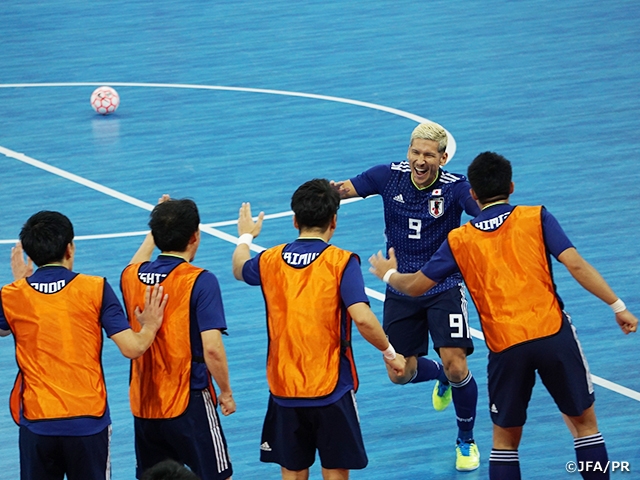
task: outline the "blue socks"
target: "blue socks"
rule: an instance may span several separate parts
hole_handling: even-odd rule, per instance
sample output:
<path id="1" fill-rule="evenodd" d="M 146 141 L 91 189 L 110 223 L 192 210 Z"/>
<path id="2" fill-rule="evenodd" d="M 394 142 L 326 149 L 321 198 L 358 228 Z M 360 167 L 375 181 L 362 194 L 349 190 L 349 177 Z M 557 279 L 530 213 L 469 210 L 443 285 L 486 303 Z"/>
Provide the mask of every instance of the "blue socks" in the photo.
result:
<path id="1" fill-rule="evenodd" d="M 457 436 L 463 441 L 468 441 L 473 439 L 473 428 L 475 423 L 478 392 L 477 384 L 470 371 L 466 378 L 459 383 L 450 382 L 452 389 L 452 398 L 456 413 L 457 423 L 459 431 Z"/>
<path id="2" fill-rule="evenodd" d="M 410 383 L 418 383 L 433 380 L 438 380 L 442 383 L 447 383 L 449 382 L 444 372 L 443 366 L 439 363 L 425 357 L 417 357 L 417 366 L 415 375 L 410 381 Z"/>
<path id="3" fill-rule="evenodd" d="M 492 449 L 490 456 L 489 475 L 490 480 L 521 480 L 518 450 L 502 450 Z"/>
<path id="4" fill-rule="evenodd" d="M 478 393 L 477 384 L 470 371 L 465 379 L 458 383 L 450 382 L 446 377 L 443 366 L 440 363 L 425 357 L 418 357 L 416 372 L 410 383 L 419 383 L 432 380 L 438 380 L 444 384 L 450 383 L 452 387 L 452 397 L 456 413 L 458 428 L 458 438 L 463 441 L 468 441 L 473 439 L 473 429 L 475 422 Z"/>
<path id="5" fill-rule="evenodd" d="M 602 480 L 610 478 L 609 471 L 604 471 L 608 463 L 608 455 L 602 435 L 598 433 L 584 437 L 574 439 L 574 444 L 577 462 L 582 478 L 586 480 Z"/>

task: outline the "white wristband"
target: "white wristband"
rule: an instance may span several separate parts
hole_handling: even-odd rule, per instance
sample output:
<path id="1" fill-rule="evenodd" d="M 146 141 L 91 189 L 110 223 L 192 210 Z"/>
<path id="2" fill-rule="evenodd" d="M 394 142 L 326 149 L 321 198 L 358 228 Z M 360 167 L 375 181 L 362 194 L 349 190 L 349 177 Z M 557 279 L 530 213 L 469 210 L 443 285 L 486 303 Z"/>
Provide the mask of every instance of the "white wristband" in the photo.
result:
<path id="1" fill-rule="evenodd" d="M 251 245 L 254 237 L 251 233 L 244 233 L 238 238 L 237 245 L 244 244 L 248 245 L 249 246 Z"/>
<path id="2" fill-rule="evenodd" d="M 626 305 L 620 298 L 613 303 L 609 305 L 613 311 L 615 313 L 619 313 L 625 310 L 626 310 Z"/>
<path id="3" fill-rule="evenodd" d="M 396 352 L 393 346 L 389 343 L 389 347 L 385 350 L 382 352 L 384 357 L 389 360 L 394 360 L 396 357 Z"/>
<path id="4" fill-rule="evenodd" d="M 382 279 L 384 283 L 389 283 L 391 275 L 395 273 L 397 273 L 397 269 L 393 268 L 391 268 L 385 273 Z"/>

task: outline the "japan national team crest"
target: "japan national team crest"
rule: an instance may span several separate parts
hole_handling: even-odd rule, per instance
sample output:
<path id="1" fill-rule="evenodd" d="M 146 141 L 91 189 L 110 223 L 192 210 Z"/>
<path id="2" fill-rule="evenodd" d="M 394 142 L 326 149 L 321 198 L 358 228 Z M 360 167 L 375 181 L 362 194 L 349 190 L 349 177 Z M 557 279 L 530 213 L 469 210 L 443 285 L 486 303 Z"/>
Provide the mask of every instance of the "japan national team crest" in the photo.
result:
<path id="1" fill-rule="evenodd" d="M 432 217 L 437 218 L 441 217 L 444 212 L 444 197 L 437 197 L 429 199 L 429 211 Z"/>

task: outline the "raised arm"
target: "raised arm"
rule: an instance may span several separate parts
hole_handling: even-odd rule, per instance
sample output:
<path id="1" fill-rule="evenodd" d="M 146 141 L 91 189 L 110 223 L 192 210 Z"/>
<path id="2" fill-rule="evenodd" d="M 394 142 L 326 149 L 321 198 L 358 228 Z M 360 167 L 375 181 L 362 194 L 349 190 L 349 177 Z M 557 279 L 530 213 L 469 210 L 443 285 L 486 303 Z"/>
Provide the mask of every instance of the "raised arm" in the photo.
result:
<path id="1" fill-rule="evenodd" d="M 394 248 L 389 248 L 389 258 L 387 259 L 379 252 L 368 259 L 371 265 L 370 272 L 379 278 L 390 285 L 395 289 L 410 296 L 420 296 L 436 285 L 436 282 L 427 277 L 420 271 L 413 273 L 404 274 L 397 272 L 397 261 L 395 255 Z"/>
<path id="2" fill-rule="evenodd" d="M 110 337 L 116 344 L 124 356 L 130 359 L 134 359 L 144 354 L 155 338 L 157 332 L 162 324 L 164 311 L 168 299 L 168 295 L 163 295 L 163 287 L 157 285 L 154 287 L 146 286 L 144 310 L 142 312 L 137 305 L 134 313 L 142 327 L 138 333 L 129 328 L 115 334 Z"/>
<path id="3" fill-rule="evenodd" d="M 129 263 L 130 264 L 145 262 L 150 260 L 153 254 L 155 247 L 155 242 L 150 231 L 146 236 L 141 245 L 132 258 Z M 171 199 L 168 194 L 163 194 L 159 199 L 157 203 L 159 204 Z"/>
<path id="4" fill-rule="evenodd" d="M 33 262 L 28 256 L 25 262 L 23 249 L 21 242 L 17 242 L 15 246 L 11 250 L 11 270 L 15 281 L 20 280 L 33 274 Z"/>
<path id="5" fill-rule="evenodd" d="M 239 237 L 237 245 L 232 258 L 232 269 L 234 277 L 238 280 L 243 280 L 242 271 L 244 264 L 251 258 L 250 247 L 252 240 L 260 234 L 265 213 L 261 211 L 255 223 L 252 217 L 250 203 L 243 203 L 240 208 L 238 222 L 238 233 Z"/>
<path id="6" fill-rule="evenodd" d="M 388 367 L 393 370 L 396 375 L 403 376 L 406 363 L 405 358 L 400 354 L 396 354 L 395 351 L 388 340 L 377 318 L 370 308 L 368 304 L 361 302 L 350 305 L 347 309 L 362 337 L 383 353 L 383 358 Z"/>
<path id="7" fill-rule="evenodd" d="M 351 181 L 349 180 L 342 181 L 330 181 L 330 185 L 340 194 L 340 199 L 346 199 L 360 196 L 355 189 Z"/>
<path id="8" fill-rule="evenodd" d="M 616 321 L 625 334 L 637 331 L 638 319 L 629 311 L 607 283 L 598 271 L 591 265 L 579 254 L 575 248 L 572 247 L 565 250 L 558 256 L 558 260 L 563 263 L 569 272 L 578 283 L 585 289 L 614 309 Z"/>
<path id="9" fill-rule="evenodd" d="M 203 347 L 204 357 L 207 367 L 220 391 L 218 398 L 221 408 L 221 412 L 226 416 L 236 412 L 236 406 L 235 401 L 232 396 L 232 391 L 230 385 L 227 359 L 222 338 L 221 331 L 217 329 L 212 329 L 201 332 Z"/>

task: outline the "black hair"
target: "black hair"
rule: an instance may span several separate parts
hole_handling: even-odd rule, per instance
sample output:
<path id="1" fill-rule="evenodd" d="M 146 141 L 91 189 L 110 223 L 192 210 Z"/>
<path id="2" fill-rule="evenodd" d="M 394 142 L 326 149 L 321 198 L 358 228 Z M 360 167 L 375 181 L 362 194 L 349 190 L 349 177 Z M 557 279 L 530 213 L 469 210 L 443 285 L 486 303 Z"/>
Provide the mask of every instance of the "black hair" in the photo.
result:
<path id="1" fill-rule="evenodd" d="M 467 175 L 470 184 L 481 203 L 487 203 L 487 201 L 507 199 L 511 193 L 512 171 L 511 162 L 503 156 L 493 152 L 484 152 L 477 155 L 468 168 Z"/>
<path id="2" fill-rule="evenodd" d="M 340 195 L 330 184 L 328 180 L 324 179 L 313 179 L 301 185 L 294 193 L 291 200 L 291 208 L 295 215 L 296 220 L 300 229 L 319 228 L 325 230 L 328 228 L 332 219 L 339 209 L 340 203 Z"/>
<path id="3" fill-rule="evenodd" d="M 22 228 L 19 237 L 20 241 L 25 252 L 38 267 L 46 264 L 60 262 L 64 259 L 67 247 L 73 241 L 74 235 L 73 227 L 71 221 L 64 215 L 58 212 L 52 211 L 40 211 L 29 218 Z"/>
<path id="4" fill-rule="evenodd" d="M 200 480 L 198 476 L 186 467 L 176 461 L 171 459 L 167 459 L 156 464 L 144 472 L 140 480 Z"/>
<path id="5" fill-rule="evenodd" d="M 200 220 L 199 212 L 194 201 L 189 199 L 170 199 L 155 206 L 150 215 L 150 219 L 149 224 L 155 244 L 161 251 L 185 251 L 193 234 L 198 231 Z"/>

